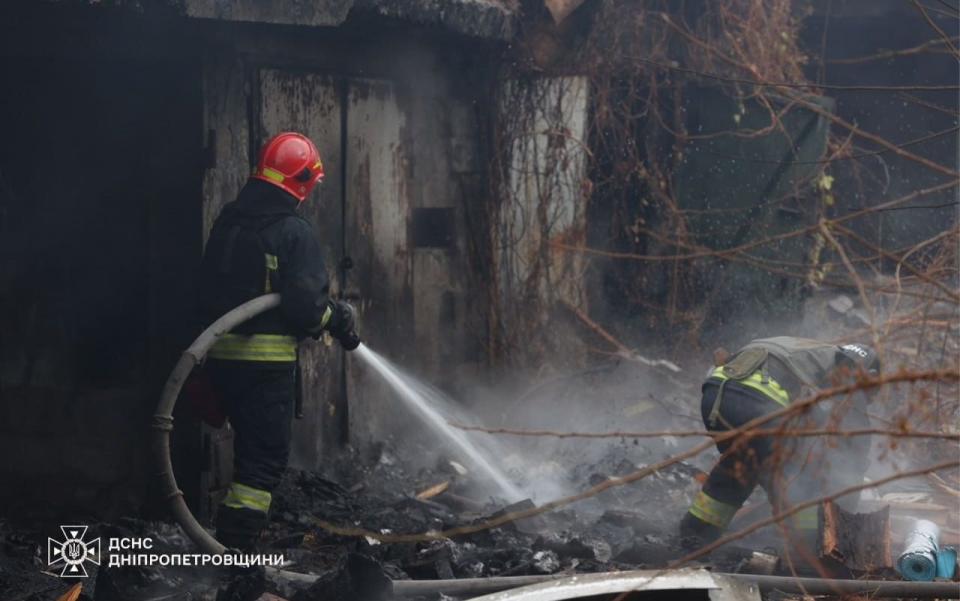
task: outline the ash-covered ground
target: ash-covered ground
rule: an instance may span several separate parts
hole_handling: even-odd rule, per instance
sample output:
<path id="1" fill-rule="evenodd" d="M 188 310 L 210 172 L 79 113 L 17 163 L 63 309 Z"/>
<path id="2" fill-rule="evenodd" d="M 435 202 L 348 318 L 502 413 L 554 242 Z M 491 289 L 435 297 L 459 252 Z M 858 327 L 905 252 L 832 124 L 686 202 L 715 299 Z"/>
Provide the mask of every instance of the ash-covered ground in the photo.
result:
<path id="1" fill-rule="evenodd" d="M 283 542 L 302 536 L 301 548 L 311 552 L 303 558 L 306 565 L 317 556 L 341 553 L 344 549 L 364 553 L 382 562 L 395 578 L 441 578 L 554 573 L 563 570 L 595 571 L 635 566 L 662 565 L 666 558 L 664 551 L 675 545 L 671 524 L 659 518 L 660 511 L 645 511 L 644 508 L 684 508 L 695 487 L 695 469 L 680 463 L 628 489 L 608 492 L 605 499 L 594 499 L 518 522 L 447 540 L 405 543 L 381 542 L 371 537 L 338 535 L 317 522 L 360 528 L 385 535 L 440 532 L 462 526 L 482 523 L 501 514 L 534 506 L 529 500 L 508 504 L 493 497 L 485 499 L 474 495 L 475 486 L 455 469 L 422 470 L 410 475 L 386 456 L 346 490 L 313 473 L 291 473 L 278 494 L 277 509 L 269 536 Z M 634 465 L 621 462 L 609 472 L 592 474 L 582 481 L 584 489 L 609 476 L 634 471 Z M 449 488 L 429 499 L 417 498 L 417 494 L 438 486 Z"/>
<path id="2" fill-rule="evenodd" d="M 410 470 L 386 447 L 376 461 L 363 465 L 358 457 L 346 456 L 324 474 L 289 470 L 275 496 L 271 523 L 262 540 L 263 552 L 284 554 L 288 570 L 320 575 L 315 584 L 268 579 L 267 589 L 293 600 L 353 598 L 375 594 L 377 583 L 389 579 L 436 579 L 604 571 L 663 566 L 681 554 L 672 530 L 697 487 L 697 468 L 681 463 L 634 484 L 616 489 L 566 508 L 468 535 L 415 542 L 382 542 L 369 537 L 340 535 L 326 529 L 321 522 L 373 531 L 384 535 L 434 532 L 479 523 L 506 511 L 530 507 L 531 500 L 510 505 L 494 496 L 480 496 L 488 484 L 472 480 L 472 472 L 460 464 L 442 460 L 436 467 Z M 145 600 L 244 599 L 242 591 L 230 590 L 231 576 L 224 568 L 112 567 L 93 566 L 83 584 L 84 598 L 100 601 Z M 61 579 L 46 567 L 46 538 L 51 532 L 52 525 L 5 523 L 0 526 L 0 587 L 6 599 L 35 601 L 58 598 L 74 580 Z M 90 525 L 99 536 L 147 536 L 154 540 L 154 551 L 192 553 L 196 550 L 175 525 L 131 520 Z M 569 471 L 571 486 L 586 488 L 605 478 L 631 472 L 639 466 L 623 457 L 622 451 L 633 445 L 614 445 L 608 460 L 591 468 L 585 465 Z M 710 561 L 720 569 L 730 570 L 750 552 L 743 547 L 716 554 Z M 417 499 L 417 494 L 444 482 L 447 489 L 428 499 Z M 336 483 L 329 478 L 331 471 L 346 474 Z"/>
<path id="3" fill-rule="evenodd" d="M 699 488 L 704 468 L 709 469 L 710 455 L 675 464 L 638 481 L 531 518 L 457 536 L 392 542 L 390 536 L 428 534 L 482 523 L 494 517 L 582 492 L 611 478 L 625 475 L 672 455 L 701 439 L 643 438 L 558 439 L 554 437 L 519 437 L 470 432 L 470 438 L 529 498 L 521 500 L 506 499 L 490 479 L 416 419 L 397 417 L 398 429 L 377 444 L 330 459 L 320 471 L 289 470 L 274 497 L 269 527 L 262 538 L 263 552 L 284 554 L 287 570 L 320 576 L 314 584 L 274 578 L 267 587 L 288 600 L 374 598 L 385 579 L 440 579 L 604 571 L 661 567 L 681 555 L 675 527 Z M 443 408 L 451 420 L 488 425 L 602 432 L 616 430 L 691 430 L 697 421 L 692 399 L 653 394 L 648 375 L 639 380 L 634 367 L 615 362 L 602 369 L 548 381 L 518 402 L 485 405 L 482 411 L 467 412 L 457 407 Z M 112 567 L 101 565 L 83 583 L 83 598 L 99 601 L 130 600 L 246 599 L 229 571 L 214 568 Z M 55 535 L 55 524 L 0 524 L 0 587 L 11 600 L 55 599 L 72 582 L 55 576 L 46 566 L 46 537 Z M 89 525 L 100 536 L 150 536 L 160 552 L 197 552 L 177 526 L 133 520 Z M 711 555 L 709 563 L 719 569 L 731 571 L 753 550 L 766 545 L 762 536 Z M 328 525 L 383 534 L 387 539 L 333 532 Z"/>
<path id="4" fill-rule="evenodd" d="M 410 470 L 389 446 L 382 448 L 378 459 L 357 470 L 359 459 L 345 458 L 327 471 L 327 478 L 315 472 L 290 471 L 276 495 L 276 510 L 266 540 L 293 562 L 289 569 L 323 575 L 319 583 L 297 594 L 294 586 L 278 591 L 299 600 L 327 598 L 344 586 L 344 572 L 358 571 L 357 580 L 375 580 L 371 573 L 379 573 L 391 579 L 444 579 L 607 571 L 659 567 L 682 555 L 675 533 L 676 524 L 699 487 L 700 470 L 688 463 L 677 463 L 638 482 L 610 490 L 567 507 L 493 528 L 448 538 L 398 542 L 332 531 L 329 525 L 361 529 L 390 538 L 397 535 L 435 533 L 486 522 L 496 516 L 536 505 L 529 499 L 510 504 L 490 492 L 490 486 L 457 460 L 438 455 L 434 466 Z M 559 483 L 572 493 L 582 491 L 612 477 L 626 475 L 644 466 L 629 458 L 638 454 L 633 441 L 608 441 L 609 452 L 599 460 L 568 467 Z M 719 569 L 733 570 L 751 551 L 744 546 L 717 552 L 709 561 Z M 421 493 L 437 493 L 425 499 Z"/>
<path id="5" fill-rule="evenodd" d="M 276 577 L 267 583 L 272 591 L 292 600 L 374 598 L 387 580 L 440 579 L 573 573 L 663 567 L 683 554 L 676 536 L 677 525 L 717 456 L 713 449 L 632 482 L 530 518 L 466 534 L 437 538 L 438 532 L 484 523 L 493 517 L 573 495 L 678 454 L 705 439 L 667 435 L 587 438 L 506 434 L 468 431 L 469 439 L 527 498 L 509 499 L 485 473 L 395 399 L 383 399 L 394 429 L 376 440 L 327 459 L 318 471 L 289 470 L 274 495 L 270 524 L 262 539 L 263 552 L 284 554 L 286 570 L 318 576 L 314 584 Z M 682 372 L 638 367 L 636 361 L 621 359 L 578 373 L 542 377 L 538 385 L 507 394 L 502 391 L 464 392 L 458 401 L 440 397 L 437 407 L 450 422 L 499 429 L 605 433 L 700 431 L 698 368 L 684 365 Z M 236 578 L 222 568 L 92 567 L 81 598 L 100 600 L 246 600 Z M 57 524 L 0 523 L 0 588 L 10 600 L 56 599 L 71 581 L 59 578 L 46 567 L 47 537 L 56 536 Z M 108 524 L 87 522 L 99 536 L 150 536 L 161 551 L 192 553 L 197 551 L 175 525 L 130 519 Z M 701 560 L 720 571 L 733 571 L 754 551 L 778 546 L 776 533 L 762 530 Z M 761 518 L 768 510 L 763 493 L 756 493 L 730 528 Z M 395 542 L 396 535 L 428 535 L 417 538 Z M 362 530 L 378 536 L 366 536 L 351 530 Z"/>

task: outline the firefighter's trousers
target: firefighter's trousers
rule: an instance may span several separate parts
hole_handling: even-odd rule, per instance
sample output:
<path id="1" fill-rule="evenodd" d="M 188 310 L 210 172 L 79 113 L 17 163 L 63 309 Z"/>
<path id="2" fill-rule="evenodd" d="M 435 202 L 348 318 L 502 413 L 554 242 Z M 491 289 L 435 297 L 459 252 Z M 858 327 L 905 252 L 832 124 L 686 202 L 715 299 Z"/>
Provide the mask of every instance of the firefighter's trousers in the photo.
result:
<path id="1" fill-rule="evenodd" d="M 217 526 L 217 538 L 225 546 L 242 550 L 253 550 L 262 530 L 266 526 L 273 492 L 279 483 L 289 458 L 296 385 L 295 363 L 279 363 L 266 366 L 247 361 L 212 360 L 207 363 L 211 376 L 225 404 L 225 410 L 234 431 L 234 474 L 228 493 L 218 511 Z"/>
<path id="2" fill-rule="evenodd" d="M 711 471 L 703 487 L 681 522 L 679 533 L 689 547 L 711 542 L 720 536 L 758 484 L 763 487 L 775 513 L 807 498 L 819 487 L 809 477 L 816 469 L 808 469 L 803 464 L 804 445 L 789 437 L 757 436 L 746 438 L 736 438 L 716 444 L 721 458 Z M 701 407 L 703 421 L 709 431 L 721 432 L 740 427 L 754 419 L 781 409 L 781 405 L 761 393 L 728 383 L 724 386 L 719 413 L 715 422 L 710 420 L 719 388 L 718 384 L 709 382 L 704 385 Z M 795 514 L 786 525 L 805 542 L 815 535 L 818 523 L 816 507 Z M 772 430 L 782 425 L 782 421 L 774 420 L 758 427 L 763 430 Z"/>

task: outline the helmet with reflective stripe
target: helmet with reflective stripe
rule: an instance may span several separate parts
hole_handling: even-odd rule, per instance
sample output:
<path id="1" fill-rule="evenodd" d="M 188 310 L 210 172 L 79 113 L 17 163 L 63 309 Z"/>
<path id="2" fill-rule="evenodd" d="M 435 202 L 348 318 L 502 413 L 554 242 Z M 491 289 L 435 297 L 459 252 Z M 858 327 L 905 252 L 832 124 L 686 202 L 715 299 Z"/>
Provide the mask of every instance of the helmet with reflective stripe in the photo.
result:
<path id="1" fill-rule="evenodd" d="M 311 140 L 299 133 L 285 132 L 277 135 L 266 142 L 260 152 L 257 164 L 251 178 L 263 180 L 281 188 L 302 202 L 325 175 L 318 150 Z"/>
<path id="2" fill-rule="evenodd" d="M 858 343 L 852 343 L 840 346 L 839 350 L 839 354 L 854 366 L 872 375 L 877 375 L 880 370 L 880 361 L 877 352 L 870 346 Z"/>

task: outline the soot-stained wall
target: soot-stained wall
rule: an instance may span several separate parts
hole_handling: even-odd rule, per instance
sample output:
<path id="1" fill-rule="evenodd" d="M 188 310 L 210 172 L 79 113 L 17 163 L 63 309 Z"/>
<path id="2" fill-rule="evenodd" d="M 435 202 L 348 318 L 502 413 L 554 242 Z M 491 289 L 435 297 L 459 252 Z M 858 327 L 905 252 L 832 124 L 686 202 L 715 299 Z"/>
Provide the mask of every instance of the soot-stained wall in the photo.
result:
<path id="1" fill-rule="evenodd" d="M 477 292 L 469 225 L 486 189 L 484 130 L 497 44 L 406 24 L 368 13 L 337 27 L 301 27 L 188 18 L 173 11 L 135 13 L 122 7 L 25 3 L 6 7 L 0 60 L 18 91 L 1 98 L 5 138 L 0 144 L 0 305 L 0 477 L 3 507 L 35 511 L 38 505 L 65 516 L 132 514 L 151 504 L 146 430 L 161 385 L 178 354 L 203 327 L 195 318 L 196 271 L 205 236 L 222 206 L 233 199 L 248 175 L 257 148 L 270 135 L 289 128 L 316 137 L 327 166 L 327 181 L 302 212 L 320 232 L 335 290 L 360 306 L 363 337 L 378 350 L 441 385 L 454 386 L 458 370 L 484 362 L 484 294 Z M 404 418 L 372 376 L 323 341 L 304 344 L 304 419 L 295 422 L 294 466 L 314 469 L 345 444 L 371 445 L 394 433 Z M 174 434 L 175 464 L 180 485 L 195 508 L 206 513 L 229 478 L 230 432 L 205 429 L 179 406 Z M 54 42 L 44 45 L 31 33 L 43 29 Z M 354 260 L 352 271 L 341 269 L 345 256 Z"/>
<path id="2" fill-rule="evenodd" d="M 55 40 L 39 53 L 20 41 L 41 22 L 20 14 L 15 29 L 5 28 L 0 63 L 9 84 L 0 101 L 0 118 L 4 134 L 0 150 L 0 429 L 0 504 L 12 509 L 114 514 L 139 506 L 145 481 L 144 435 L 151 402 L 178 348 L 188 341 L 193 325 L 183 317 L 192 310 L 195 259 L 200 249 L 200 108 L 199 70 L 180 56 L 150 56 L 137 52 L 99 52 L 90 46 L 72 46 L 86 37 L 105 39 L 105 31 L 91 24 L 87 32 L 54 20 L 42 23 Z"/>

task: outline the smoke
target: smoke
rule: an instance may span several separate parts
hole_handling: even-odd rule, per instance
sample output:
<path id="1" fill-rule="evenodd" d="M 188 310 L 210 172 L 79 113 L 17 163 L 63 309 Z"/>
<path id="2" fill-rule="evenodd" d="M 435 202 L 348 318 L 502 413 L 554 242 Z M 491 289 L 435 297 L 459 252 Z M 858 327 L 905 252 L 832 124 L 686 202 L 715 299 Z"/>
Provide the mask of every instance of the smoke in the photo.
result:
<path id="1" fill-rule="evenodd" d="M 699 395 L 694 399 L 690 385 L 680 395 L 677 381 L 628 360 L 612 360 L 578 372 L 538 380 L 516 371 L 493 386 L 460 384 L 464 392 L 456 400 L 407 372 L 397 370 L 404 383 L 424 399 L 445 420 L 458 426 L 605 433 L 616 431 L 661 431 L 692 430 L 699 427 Z M 539 504 L 574 494 L 604 478 L 629 473 L 642 466 L 663 459 L 696 443 L 699 439 L 664 436 L 655 438 L 601 438 L 595 439 L 515 436 L 454 429 L 457 434 L 464 437 L 513 482 L 526 496 Z M 469 465 L 475 490 L 489 496 L 503 497 L 502 488 L 485 478 L 447 433 L 438 433 L 437 428 L 411 416 L 394 397 L 382 400 L 406 417 L 391 421 L 393 451 L 410 467 L 430 467 L 449 458 Z M 606 507 L 604 499 L 592 501 L 590 506 L 600 512 Z"/>

